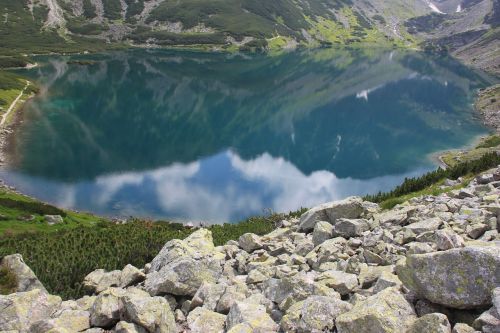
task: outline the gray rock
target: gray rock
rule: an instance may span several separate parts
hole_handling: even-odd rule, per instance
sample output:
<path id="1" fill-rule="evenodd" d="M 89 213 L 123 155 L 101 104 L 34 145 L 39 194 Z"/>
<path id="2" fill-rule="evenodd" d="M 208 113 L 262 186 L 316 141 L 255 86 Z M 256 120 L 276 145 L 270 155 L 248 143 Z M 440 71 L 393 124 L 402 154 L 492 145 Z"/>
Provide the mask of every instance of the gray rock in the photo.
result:
<path id="1" fill-rule="evenodd" d="M 392 288 L 388 288 L 377 294 L 369 297 L 364 301 L 355 304 L 352 310 L 337 317 L 336 322 L 337 331 L 340 333 L 357 333 L 361 332 L 365 333 L 404 332 L 408 329 L 416 318 L 414 311 L 411 305 L 400 292 Z"/>
<path id="2" fill-rule="evenodd" d="M 30 326 L 30 333 L 39 333 L 54 332 L 54 330 L 65 330 L 69 332 L 80 332 L 90 328 L 89 317 L 90 316 L 89 312 L 80 310 L 65 310 L 53 315 L 49 318 L 39 321 Z"/>
<path id="3" fill-rule="evenodd" d="M 500 284 L 500 247 L 492 245 L 490 246 L 468 246 L 463 248 L 425 254 L 409 255 L 405 262 L 398 264 L 397 271 L 398 276 L 408 288 L 431 302 L 459 309 L 471 309 L 491 305 L 491 291 Z"/>
<path id="4" fill-rule="evenodd" d="M 404 229 L 413 231 L 416 235 L 426 232 L 438 230 L 439 228 L 443 223 L 442 219 L 436 218 L 432 218 L 418 222 L 413 223 L 408 225 L 404 227 Z"/>
<path id="5" fill-rule="evenodd" d="M 454 248 L 459 248 L 464 246 L 464 241 L 462 237 L 456 234 L 453 230 L 447 229 L 443 229 L 441 230 L 437 230 L 435 234 L 436 245 L 439 250 L 448 250 Z"/>
<path id="6" fill-rule="evenodd" d="M 123 287 L 127 287 L 142 282 L 145 278 L 145 274 L 142 272 L 137 268 L 129 264 L 125 266 L 125 268 L 121 271 L 120 278 L 120 286 Z"/>
<path id="7" fill-rule="evenodd" d="M 311 209 L 301 216 L 299 224 L 299 230 L 305 231 L 309 231 L 313 229 L 315 224 L 319 221 L 327 221 L 334 224 L 338 218 L 349 218 L 353 219 L 361 217 L 365 210 L 362 199 L 358 197 L 350 197 L 340 201 L 338 201 L 322 204 Z"/>
<path id="8" fill-rule="evenodd" d="M 320 296 L 312 296 L 302 301 L 296 303 L 289 308 L 286 314 L 281 321 L 281 327 L 284 332 L 296 332 L 307 333 L 331 331 L 335 325 L 335 319 L 341 314 L 351 310 L 352 305 L 348 303 L 335 298 Z"/>
<path id="9" fill-rule="evenodd" d="M 476 329 L 483 332 L 490 333 L 500 333 L 500 319 L 497 315 L 495 308 L 491 308 L 483 313 L 474 321 L 472 326 Z"/>
<path id="10" fill-rule="evenodd" d="M 240 247 L 244 250 L 249 253 L 253 252 L 254 250 L 261 249 L 262 247 L 262 243 L 260 238 L 258 235 L 251 233 L 246 233 L 239 237 L 238 243 Z"/>
<path id="11" fill-rule="evenodd" d="M 118 322 L 113 330 L 114 333 L 148 333 L 147 330 L 140 326 L 135 324 L 126 322 L 125 321 L 122 321 Z"/>
<path id="12" fill-rule="evenodd" d="M 15 275 L 18 283 L 17 287 L 16 292 L 21 292 L 30 291 L 35 289 L 39 289 L 46 292 L 46 290 L 42 284 L 38 279 L 32 270 L 25 264 L 23 259 L 20 254 L 12 254 L 4 257 L 0 262 L 0 266 L 6 269 Z"/>
<path id="13" fill-rule="evenodd" d="M 107 289 L 111 287 L 119 287 L 121 284 L 121 280 L 120 282 L 122 272 L 118 270 L 107 272 L 102 269 L 98 269 L 88 274 L 84 279 L 83 283 L 84 289 L 89 292 L 98 294 Z"/>
<path id="14" fill-rule="evenodd" d="M 481 223 L 477 223 L 475 224 L 469 225 L 466 230 L 469 237 L 473 238 L 471 239 L 476 239 L 480 237 L 482 235 L 488 230 L 488 226 L 485 224 Z"/>
<path id="15" fill-rule="evenodd" d="M 44 215 L 44 218 L 48 225 L 53 225 L 60 224 L 64 223 L 64 222 L 63 218 L 59 215 Z"/>
<path id="16" fill-rule="evenodd" d="M 222 271 L 219 261 L 210 259 L 204 260 L 197 260 L 190 258 L 183 258 L 163 267 L 160 271 L 156 271 L 151 273 L 146 276 L 145 285 L 145 289 L 152 295 L 170 294 L 182 296 L 194 296 L 194 295 L 203 282 L 214 283 L 217 281 Z"/>
<path id="17" fill-rule="evenodd" d="M 217 304 L 223 294 L 224 294 L 226 287 L 225 285 L 205 282 L 204 281 L 197 291 L 193 298 L 191 302 L 191 309 L 202 306 L 207 309 L 212 311 L 216 309 Z"/>
<path id="18" fill-rule="evenodd" d="M 271 318 L 267 313 L 266 309 L 263 305 L 245 302 L 235 302 L 228 313 L 226 320 L 226 328 L 229 332 L 234 327 L 240 324 L 251 327 L 251 332 L 258 333 L 266 333 L 277 332 L 279 327 Z"/>
<path id="19" fill-rule="evenodd" d="M 109 288 L 98 295 L 90 311 L 90 320 L 91 326 L 104 327 L 111 327 L 117 323 L 120 319 L 123 305 L 120 299 L 125 293 L 125 290 L 117 288 Z"/>
<path id="20" fill-rule="evenodd" d="M 166 243 L 160 252 L 152 261 L 150 271 L 146 276 L 145 285 L 145 289 L 152 295 L 172 294 L 182 296 L 194 296 L 194 295 L 203 282 L 215 283 L 222 273 L 223 262 L 225 259 L 225 254 L 221 252 L 215 251 L 211 231 L 204 229 L 199 229 L 184 240 L 172 240 Z"/>
<path id="21" fill-rule="evenodd" d="M 464 323 L 457 323 L 453 328 L 452 333 L 476 333 L 477 331 L 472 327 Z"/>
<path id="22" fill-rule="evenodd" d="M 370 227 L 368 221 L 364 219 L 354 219 L 338 218 L 335 223 L 333 232 L 334 236 L 340 236 L 346 238 L 361 236 L 363 232 L 368 231 Z"/>
<path id="23" fill-rule="evenodd" d="M 371 266 L 363 265 L 360 270 L 359 279 L 360 284 L 362 288 L 368 288 L 372 286 L 380 277 L 384 272 L 393 273 L 394 271 L 394 266 L 391 265 L 387 266 Z"/>
<path id="24" fill-rule="evenodd" d="M 431 313 L 433 314 L 428 314 L 421 317 L 416 320 L 411 326 L 407 333 L 424 333 L 422 332 L 431 333 L 451 333 L 451 326 L 446 315 L 439 313 Z"/>
<path id="25" fill-rule="evenodd" d="M 61 297 L 50 295 L 39 289 L 34 289 L 30 291 L 14 293 L 9 295 L 0 295 L 0 331 L 14 331 L 27 332 L 31 325 L 38 321 L 46 319 L 60 307 L 61 303 Z"/>
<path id="26" fill-rule="evenodd" d="M 318 276 L 317 280 L 322 283 L 338 292 L 342 295 L 346 295 L 350 293 L 358 287 L 358 277 L 354 274 L 347 273 L 340 271 L 330 270 L 322 273 Z"/>
<path id="27" fill-rule="evenodd" d="M 314 246 L 316 246 L 331 238 L 332 237 L 333 227 L 330 223 L 324 221 L 320 221 L 315 224 L 312 236 L 312 240 L 314 244 Z"/>
<path id="28" fill-rule="evenodd" d="M 132 322 L 144 328 L 149 332 L 158 333 L 176 333 L 176 326 L 173 313 L 167 300 L 162 297 L 150 297 L 148 293 L 137 289 L 132 292 L 128 291 L 121 299 L 123 306 L 123 316 L 128 322 Z"/>
<path id="29" fill-rule="evenodd" d="M 373 291 L 374 294 L 378 293 L 385 289 L 393 287 L 395 287 L 399 290 L 402 285 L 402 283 L 397 276 L 397 275 L 391 273 L 387 271 L 383 271 L 374 286 Z"/>
<path id="30" fill-rule="evenodd" d="M 225 324 L 226 316 L 209 310 L 204 308 L 197 308 L 188 314 L 187 320 L 188 326 L 191 333 L 205 333 L 209 332 L 212 333 L 223 333 L 225 328 Z"/>

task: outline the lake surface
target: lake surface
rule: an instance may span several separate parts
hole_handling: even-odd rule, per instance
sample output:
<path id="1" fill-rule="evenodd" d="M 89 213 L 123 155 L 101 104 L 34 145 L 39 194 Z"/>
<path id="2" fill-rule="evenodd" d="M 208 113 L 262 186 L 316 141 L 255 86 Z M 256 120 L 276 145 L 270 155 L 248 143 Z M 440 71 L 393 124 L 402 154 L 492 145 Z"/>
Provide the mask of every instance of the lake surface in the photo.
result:
<path id="1" fill-rule="evenodd" d="M 488 84 L 488 79 L 450 59 L 434 58 L 424 54 L 395 51 L 344 51 L 324 50 L 295 52 L 278 56 L 244 55 L 158 50 L 135 50 L 88 56 L 54 56 L 37 58 L 41 67 L 25 72 L 41 86 L 41 93 L 27 104 L 12 146 L 12 164 L 1 172 L 0 176 L 23 192 L 60 206 L 114 216 L 137 216 L 209 223 L 234 221 L 269 210 L 283 212 L 346 197 L 391 189 L 406 177 L 418 175 L 437 167 L 428 157 L 432 152 L 463 146 L 479 135 L 487 133 L 472 109 L 475 91 Z"/>

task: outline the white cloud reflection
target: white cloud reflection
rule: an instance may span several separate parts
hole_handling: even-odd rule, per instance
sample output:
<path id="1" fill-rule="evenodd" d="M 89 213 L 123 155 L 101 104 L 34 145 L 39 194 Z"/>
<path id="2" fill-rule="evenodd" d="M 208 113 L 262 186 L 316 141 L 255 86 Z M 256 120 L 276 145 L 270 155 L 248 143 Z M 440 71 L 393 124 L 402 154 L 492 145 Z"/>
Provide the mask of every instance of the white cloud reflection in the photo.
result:
<path id="1" fill-rule="evenodd" d="M 266 153 L 246 162 L 234 152 L 227 151 L 196 162 L 184 164 L 178 163 L 169 166 L 142 172 L 129 172 L 99 176 L 96 180 L 69 184 L 39 179 L 12 172 L 2 175 L 22 191 L 64 207 L 82 210 L 89 210 L 102 214 L 127 216 L 129 215 L 162 218 L 172 217 L 193 222 L 215 223 L 240 220 L 244 216 L 263 213 L 266 208 L 278 212 L 284 212 L 342 198 L 349 195 L 368 193 L 391 188 L 397 184 L 405 177 L 419 174 L 426 170 L 419 169 L 407 174 L 392 175 L 363 180 L 349 178 L 339 179 L 330 171 L 316 171 L 307 176 L 290 162 L 280 157 L 276 158 Z"/>

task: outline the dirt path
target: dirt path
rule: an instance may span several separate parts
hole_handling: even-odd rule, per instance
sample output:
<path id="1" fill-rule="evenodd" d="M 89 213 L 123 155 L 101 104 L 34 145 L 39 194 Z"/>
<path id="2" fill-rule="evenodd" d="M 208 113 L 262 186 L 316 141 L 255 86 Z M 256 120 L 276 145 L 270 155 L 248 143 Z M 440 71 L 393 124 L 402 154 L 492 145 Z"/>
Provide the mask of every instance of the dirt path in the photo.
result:
<path id="1" fill-rule="evenodd" d="M 27 88 L 29 87 L 30 83 L 29 81 L 26 81 L 26 85 L 17 97 L 12 103 L 7 111 L 3 114 L 1 119 L 0 122 L 0 127 L 4 126 L 10 114 L 14 111 L 17 104 L 20 99 L 23 95 Z"/>

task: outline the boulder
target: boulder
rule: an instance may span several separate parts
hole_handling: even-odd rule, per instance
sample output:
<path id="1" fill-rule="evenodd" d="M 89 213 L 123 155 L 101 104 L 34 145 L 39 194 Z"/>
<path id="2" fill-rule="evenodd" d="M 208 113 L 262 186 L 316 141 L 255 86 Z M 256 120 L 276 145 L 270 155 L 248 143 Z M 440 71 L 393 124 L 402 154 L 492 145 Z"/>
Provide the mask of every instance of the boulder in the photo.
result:
<path id="1" fill-rule="evenodd" d="M 117 333 L 148 333 L 148 331 L 142 327 L 138 325 L 132 323 L 124 322 L 126 321 L 121 321 L 116 324 L 116 325 L 112 332 Z"/>
<path id="2" fill-rule="evenodd" d="M 150 265 L 149 272 L 158 272 L 165 266 L 177 260 L 184 258 L 202 259 L 207 256 L 213 256 L 215 247 L 213 243 L 212 232 L 206 229 L 199 229 L 183 240 L 174 239 L 166 243 L 159 253 L 153 260 Z"/>
<path id="3" fill-rule="evenodd" d="M 387 271 L 383 271 L 379 278 L 377 280 L 373 288 L 373 293 L 375 294 L 387 288 L 396 287 L 398 290 L 402 285 L 402 283 L 398 277 L 398 276 Z"/>
<path id="4" fill-rule="evenodd" d="M 98 269 L 88 274 L 84 279 L 83 283 L 84 289 L 89 292 L 98 294 L 111 287 L 119 287 L 121 284 L 121 280 L 120 282 L 122 272 L 118 270 L 107 272 L 103 269 Z"/>
<path id="5" fill-rule="evenodd" d="M 266 333 L 277 332 L 279 327 L 271 318 L 267 313 L 266 309 L 263 305 L 246 302 L 235 302 L 231 308 L 226 318 L 226 330 L 234 332 L 230 330 L 239 324 L 244 324 L 243 326 L 248 326 L 251 328 L 251 332 L 256 333 Z"/>
<path id="6" fill-rule="evenodd" d="M 410 224 L 404 227 L 404 230 L 408 230 L 412 231 L 415 235 L 418 235 L 426 232 L 438 230 L 439 228 L 443 223 L 443 221 L 439 218 L 431 218 L 425 220 L 413 223 Z"/>
<path id="7" fill-rule="evenodd" d="M 32 270 L 25 264 L 23 259 L 20 254 L 12 254 L 4 257 L 0 262 L 0 267 L 7 269 L 10 272 L 14 274 L 17 280 L 17 287 L 16 292 L 23 292 L 30 291 L 35 289 L 39 289 L 46 292 L 46 290 L 42 284 L 38 279 Z"/>
<path id="8" fill-rule="evenodd" d="M 405 332 L 411 325 L 416 318 L 415 313 L 411 305 L 399 291 L 393 288 L 388 288 L 375 295 L 369 297 L 365 300 L 355 304 L 352 310 L 337 317 L 336 321 L 336 325 L 338 333 L 357 333 L 361 332 L 366 333 L 388 333 Z"/>
<path id="9" fill-rule="evenodd" d="M 61 224 L 64 222 L 63 218 L 59 215 L 44 215 L 44 218 L 48 225 L 52 225 Z"/>
<path id="10" fill-rule="evenodd" d="M 433 314 L 428 314 L 421 317 L 414 321 L 414 322 L 406 333 L 451 333 L 451 326 L 446 315 L 439 313 L 431 313 Z"/>
<path id="11" fill-rule="evenodd" d="M 314 246 L 316 246 L 331 238 L 332 236 L 333 230 L 333 226 L 329 223 L 324 221 L 320 221 L 315 224 L 312 236 L 312 240 L 314 244 Z"/>
<path id="12" fill-rule="evenodd" d="M 472 327 L 464 323 L 457 323 L 453 328 L 452 333 L 476 333 L 477 331 Z"/>
<path id="13" fill-rule="evenodd" d="M 357 197 L 350 197 L 343 200 L 323 204 L 310 209 L 301 216 L 299 224 L 299 230 L 306 231 L 312 230 L 317 222 L 322 221 L 327 221 L 334 225 L 338 218 L 349 218 L 353 219 L 361 217 L 366 210 L 361 198 Z"/>
<path id="14" fill-rule="evenodd" d="M 221 275 L 223 263 L 225 259 L 225 254 L 221 252 L 216 251 L 214 246 L 211 232 L 205 229 L 199 229 L 182 241 L 174 239 L 166 243 L 160 252 L 153 260 L 145 281 L 145 289 L 152 295 L 172 294 L 182 296 L 193 296 L 203 282 L 215 283 Z"/>
<path id="15" fill-rule="evenodd" d="M 88 311 L 76 310 L 65 310 L 51 316 L 51 318 L 42 320 L 35 323 L 30 327 L 30 333 L 42 333 L 51 332 L 58 329 L 66 330 L 69 332 L 80 332 L 90 328 L 89 319 L 90 315 Z"/>
<path id="16" fill-rule="evenodd" d="M 284 332 L 296 332 L 307 333 L 332 331 L 335 325 L 335 319 L 341 314 L 351 310 L 352 305 L 336 298 L 320 296 L 310 296 L 306 300 L 296 303 L 289 308 L 286 314 L 281 321 L 281 327 Z"/>
<path id="17" fill-rule="evenodd" d="M 145 274 L 137 268 L 132 265 L 129 264 L 124 267 L 120 274 L 120 286 L 123 287 L 127 287 L 142 282 L 145 278 Z"/>
<path id="18" fill-rule="evenodd" d="M 356 288 L 358 287 L 358 277 L 354 274 L 347 273 L 340 271 L 333 270 L 329 270 L 320 274 L 317 279 L 320 282 L 340 293 L 342 295 L 346 295 L 352 292 Z"/>
<path id="19" fill-rule="evenodd" d="M 355 219 L 339 218 L 334 225 L 334 229 L 333 232 L 334 236 L 340 236 L 346 238 L 361 236 L 364 232 L 369 230 L 370 228 L 368 221 L 364 219 Z"/>
<path id="20" fill-rule="evenodd" d="M 145 285 L 145 289 L 152 295 L 172 294 L 182 296 L 194 296 L 196 292 L 203 282 L 212 283 L 216 283 L 222 271 L 219 261 L 210 259 L 202 260 L 198 260 L 191 258 L 184 257 L 165 266 L 159 271 L 154 271 L 146 276 Z"/>
<path id="21" fill-rule="evenodd" d="M 187 318 L 187 323 L 191 333 L 204 333 L 208 332 L 219 333 L 223 333 L 225 328 L 226 316 L 212 311 L 204 308 L 197 308 L 190 312 Z"/>
<path id="22" fill-rule="evenodd" d="M 35 289 L 30 291 L 14 293 L 9 295 L 0 295 L 0 331 L 14 331 L 27 332 L 32 324 L 41 320 L 48 319 L 60 306 L 62 301 L 60 297 L 50 295 L 39 289 Z"/>
<path id="23" fill-rule="evenodd" d="M 202 306 L 207 309 L 211 310 L 215 310 L 218 302 L 225 291 L 226 285 L 222 284 L 218 284 L 203 282 L 201 286 L 198 289 L 191 302 L 191 309 Z"/>
<path id="24" fill-rule="evenodd" d="M 379 278 L 384 272 L 392 273 L 394 270 L 394 266 L 391 265 L 387 266 L 374 266 L 360 265 L 361 267 L 359 277 L 359 282 L 362 288 L 368 288 L 372 286 Z"/>
<path id="25" fill-rule="evenodd" d="M 122 311 L 122 304 L 120 298 L 125 294 L 125 290 L 117 288 L 108 288 L 97 296 L 90 311 L 90 320 L 91 326 L 103 327 L 104 328 L 109 328 L 115 325 L 120 319 Z"/>
<path id="26" fill-rule="evenodd" d="M 154 333 L 176 333 L 176 326 L 173 313 L 167 300 L 162 297 L 150 297 L 150 295 L 142 290 L 137 289 L 132 292 L 128 289 L 126 294 L 121 297 L 121 299 L 123 306 L 123 313 L 122 317 L 126 319 L 126 321 L 134 323 L 144 328 L 149 332 Z"/>
<path id="27" fill-rule="evenodd" d="M 397 273 L 402 282 L 410 289 L 422 297 L 434 303 L 441 304 L 451 308 L 464 309 L 473 309 L 491 305 L 491 291 L 500 284 L 500 247 L 494 245 L 486 246 L 475 245 L 462 248 L 432 253 L 408 255 L 405 261 L 398 264 Z"/>
<path id="28" fill-rule="evenodd" d="M 262 243 L 261 239 L 258 235 L 251 233 L 246 233 L 239 237 L 238 242 L 240 248 L 249 253 L 253 252 L 254 250 L 261 249 L 262 247 Z"/>
<path id="29" fill-rule="evenodd" d="M 454 248 L 459 248 L 464 246 L 464 241 L 462 237 L 457 234 L 452 230 L 448 229 L 443 229 L 441 230 L 437 230 L 435 234 L 435 241 L 436 245 L 439 250 L 448 250 Z"/>

